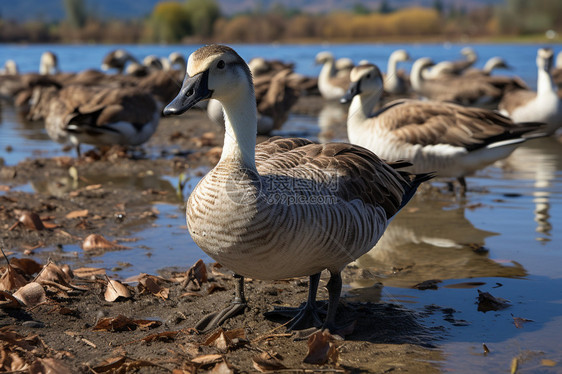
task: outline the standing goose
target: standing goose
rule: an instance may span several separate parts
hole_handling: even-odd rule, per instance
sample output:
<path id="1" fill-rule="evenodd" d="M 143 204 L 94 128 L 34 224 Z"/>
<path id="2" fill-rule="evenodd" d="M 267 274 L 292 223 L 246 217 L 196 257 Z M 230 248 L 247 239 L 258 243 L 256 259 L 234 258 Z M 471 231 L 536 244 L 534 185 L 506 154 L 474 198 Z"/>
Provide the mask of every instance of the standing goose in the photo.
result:
<path id="1" fill-rule="evenodd" d="M 397 66 L 398 62 L 409 61 L 410 57 L 406 50 L 401 49 L 393 52 L 389 57 L 388 61 L 387 70 L 384 82 L 384 89 L 386 93 L 397 95 L 403 95 L 409 92 L 409 78 L 405 76 L 404 71 L 398 71 Z"/>
<path id="2" fill-rule="evenodd" d="M 537 53 L 537 57 L 536 61 L 538 69 L 537 92 L 522 89 L 510 91 L 505 94 L 498 106 L 501 113 L 512 118 L 514 122 L 535 121 L 547 123 L 546 133 L 552 134 L 562 126 L 562 100 L 557 93 L 557 88 L 553 81 L 550 71 L 553 64 L 553 51 L 549 48 L 540 48 Z"/>
<path id="3" fill-rule="evenodd" d="M 465 107 L 452 103 L 412 100 L 398 100 L 390 103 L 371 115 L 371 110 L 380 101 L 383 82 L 379 69 L 373 65 L 357 66 L 352 72 L 351 77 L 352 82 L 342 102 L 351 102 L 347 121 L 349 142 L 368 148 L 384 159 L 405 160 L 414 164 L 408 169 L 414 173 L 435 171 L 437 176 L 457 178 L 461 185 L 461 194 L 465 193 L 466 187 L 465 176 L 498 160 L 507 157 L 518 145 L 526 140 L 525 134 L 540 129 L 542 125 L 534 124 L 515 124 L 510 119 L 490 110 Z"/>
<path id="4" fill-rule="evenodd" d="M 246 308 L 243 287 L 245 276 L 267 280 L 310 275 L 308 301 L 293 320 L 290 328 L 299 329 L 319 324 L 315 299 L 321 271 L 328 269 L 332 275 L 328 283 L 329 297 L 327 316 L 323 326 L 334 331 L 336 327 L 336 312 L 342 284 L 340 273 L 344 266 L 372 248 L 384 231 L 390 219 L 412 196 L 420 183 L 430 178 L 428 174 L 416 175 L 399 172 L 365 148 L 343 143 L 316 144 L 301 138 L 267 140 L 256 147 L 257 113 L 251 74 L 246 63 L 233 49 L 222 45 L 209 45 L 199 49 L 189 56 L 186 78 L 179 94 L 164 110 L 165 115 L 180 115 L 200 101 L 212 98 L 220 101 L 224 109 L 226 130 L 223 150 L 219 163 L 203 178 L 190 195 L 187 205 L 187 224 L 193 240 L 210 256 L 240 276 L 235 301 L 232 306 L 201 321 L 197 329 L 209 329 Z"/>
<path id="5" fill-rule="evenodd" d="M 334 57 L 330 52 L 325 51 L 317 54 L 315 60 L 316 64 L 322 65 L 322 67 L 318 77 L 318 88 L 323 98 L 327 100 L 336 100 L 342 97 L 349 84 L 349 73 L 345 76 L 339 76 L 336 67 Z"/>

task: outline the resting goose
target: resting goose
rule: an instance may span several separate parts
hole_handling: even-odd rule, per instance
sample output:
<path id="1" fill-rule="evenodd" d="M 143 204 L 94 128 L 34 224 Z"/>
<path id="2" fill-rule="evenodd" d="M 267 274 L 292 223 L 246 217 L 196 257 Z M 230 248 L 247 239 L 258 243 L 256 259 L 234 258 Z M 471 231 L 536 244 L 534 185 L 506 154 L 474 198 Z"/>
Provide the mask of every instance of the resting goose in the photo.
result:
<path id="1" fill-rule="evenodd" d="M 32 105 L 29 116 L 33 120 L 44 119 L 47 132 L 51 139 L 61 143 L 71 142 L 76 148 L 78 156 L 80 156 L 80 144 L 90 144 L 98 146 L 119 144 L 120 145 L 138 145 L 147 141 L 156 129 L 160 118 L 161 108 L 151 94 L 137 88 L 125 87 L 118 89 L 96 86 L 69 85 L 61 88 L 51 87 L 37 87 L 34 91 L 31 99 Z"/>
<path id="2" fill-rule="evenodd" d="M 327 100 L 336 100 L 341 98 L 349 84 L 349 75 L 345 76 L 339 76 L 335 64 L 334 56 L 329 52 L 325 51 L 317 54 L 315 62 L 322 65 L 322 67 L 318 77 L 318 88 L 323 98 Z"/>
<path id="3" fill-rule="evenodd" d="M 118 70 L 119 75 L 123 73 L 128 62 L 132 62 L 139 63 L 139 61 L 129 53 L 121 48 L 116 50 L 112 51 L 105 56 L 102 62 L 101 69 L 105 71 L 113 68 Z"/>
<path id="4" fill-rule="evenodd" d="M 507 92 L 502 99 L 498 106 L 501 113 L 511 118 L 516 122 L 534 121 L 547 123 L 546 133 L 552 134 L 562 126 L 562 99 L 558 96 L 556 87 L 553 81 L 550 71 L 552 67 L 553 59 L 553 51 L 549 48 L 540 48 L 537 53 L 537 57 L 536 61 L 538 69 L 537 88 L 536 92 L 529 90 L 515 90 Z"/>
<path id="5" fill-rule="evenodd" d="M 406 50 L 401 49 L 395 51 L 389 56 L 386 75 L 384 81 L 384 88 L 385 92 L 395 95 L 403 95 L 409 92 L 409 78 L 405 76 L 404 71 L 398 71 L 397 66 L 398 62 L 409 61 L 410 57 Z"/>
<path id="6" fill-rule="evenodd" d="M 347 124 L 349 142 L 368 148 L 384 159 L 393 160 L 405 160 L 414 164 L 408 169 L 414 173 L 435 171 L 437 176 L 457 178 L 461 185 L 461 194 L 465 193 L 466 185 L 464 177 L 483 167 L 508 156 L 518 145 L 526 140 L 525 134 L 541 129 L 541 125 L 535 124 L 517 125 L 508 118 L 493 111 L 479 108 L 461 106 L 453 103 L 413 100 L 395 100 L 371 115 L 372 108 L 380 101 L 383 83 L 381 73 L 375 65 L 356 66 L 351 75 L 351 85 L 341 102 L 350 102 Z"/>
<path id="7" fill-rule="evenodd" d="M 463 74 L 465 76 L 481 75 L 490 76 L 493 70 L 498 69 L 512 69 L 503 58 L 496 56 L 487 60 L 483 68 L 482 69 L 474 68 L 467 69 Z"/>
<path id="8" fill-rule="evenodd" d="M 39 74 L 44 75 L 53 75 L 58 73 L 58 58 L 53 52 L 49 51 L 45 51 L 41 56 L 40 61 L 40 67 Z"/>
<path id="9" fill-rule="evenodd" d="M 19 74 L 19 70 L 17 64 L 14 60 L 10 59 L 9 59 L 5 61 L 4 68 L 0 73 L 0 75 L 17 75 Z"/>
<path id="10" fill-rule="evenodd" d="M 415 61 L 412 67 L 410 77 L 411 87 L 420 97 L 432 100 L 447 101 L 468 105 L 472 105 L 478 103 L 489 103 L 499 101 L 513 82 L 511 78 L 505 79 L 498 77 L 487 77 L 487 79 L 449 75 L 440 78 L 432 79 L 425 78 L 423 73 L 425 69 L 433 65 L 432 60 L 426 56 Z"/>
<path id="11" fill-rule="evenodd" d="M 436 78 L 440 76 L 437 72 L 442 73 L 456 75 L 460 75 L 473 65 L 476 61 L 478 57 L 475 51 L 470 47 L 465 47 L 460 52 L 465 58 L 464 60 L 454 61 L 443 61 L 436 64 L 431 70 L 435 69 L 435 73 L 432 73 L 432 78 Z"/>
<path id="12" fill-rule="evenodd" d="M 316 144 L 301 138 L 271 139 L 256 146 L 257 113 L 250 70 L 242 58 L 231 48 L 221 45 L 211 45 L 200 48 L 189 57 L 186 78 L 179 94 L 164 110 L 164 115 L 180 115 L 200 101 L 211 98 L 219 100 L 224 107 L 226 132 L 223 150 L 219 163 L 201 181 L 192 192 L 187 204 L 187 224 L 193 240 L 210 256 L 240 276 L 234 305 L 201 321 L 199 329 L 212 328 L 227 318 L 246 309 L 243 288 L 244 277 L 269 280 L 310 275 L 309 296 L 305 307 L 300 309 L 290 328 L 301 328 L 319 324 L 315 301 L 321 270 L 330 270 L 328 311 L 323 326 L 334 331 L 336 327 L 336 312 L 342 284 L 340 273 L 344 266 L 369 250 L 382 234 L 390 218 L 411 198 L 419 184 L 431 176 L 400 173 L 365 148 L 343 143 Z"/>

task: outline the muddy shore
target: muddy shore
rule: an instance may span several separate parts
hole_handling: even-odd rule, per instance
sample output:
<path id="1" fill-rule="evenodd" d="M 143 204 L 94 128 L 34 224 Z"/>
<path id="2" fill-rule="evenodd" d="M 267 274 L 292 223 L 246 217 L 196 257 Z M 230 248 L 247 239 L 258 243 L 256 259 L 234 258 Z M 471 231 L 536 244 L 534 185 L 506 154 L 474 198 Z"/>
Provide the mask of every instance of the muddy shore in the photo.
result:
<path id="1" fill-rule="evenodd" d="M 249 280 L 246 292 L 249 304 L 247 312 L 226 322 L 215 338 L 209 334 L 198 334 L 193 328 L 201 317 L 228 304 L 232 298 L 235 282 L 229 270 L 207 264 L 207 279 L 186 282 L 187 270 L 194 264 L 184 264 L 186 271 L 178 273 L 162 272 L 158 281 L 167 294 L 154 294 L 139 286 L 139 279 L 123 280 L 132 296 L 109 303 L 104 296 L 109 278 L 104 270 L 88 273 L 81 269 L 67 281 L 72 287 L 68 290 L 46 285 L 46 302 L 32 307 L 0 308 L 0 342 L 3 364 L 14 372 L 31 372 L 41 365 L 56 367 L 55 372 L 83 373 L 102 372 L 178 373 L 201 372 L 254 372 L 267 369 L 288 372 L 396 372 L 427 373 L 440 372 L 435 363 L 442 359 L 440 351 L 434 347 L 445 326 L 424 326 L 424 316 L 394 304 L 361 302 L 343 298 L 342 314 L 355 321 L 355 329 L 342 340 L 329 341 L 337 352 L 321 364 L 304 363 L 310 341 L 286 333 L 279 320 L 270 321 L 262 315 L 276 305 L 298 305 L 306 299 L 308 279 L 295 279 L 272 282 Z M 0 196 L 1 245 L 10 258 L 32 258 L 44 266 L 50 257 L 61 268 L 65 260 L 56 257 L 56 249 L 69 244 L 81 244 L 90 234 L 99 234 L 124 246 L 135 233 L 150 225 L 159 213 L 152 208 L 155 202 L 183 204 L 173 183 L 153 183 L 162 175 L 178 181 L 181 176 L 199 176 L 219 160 L 223 134 L 221 128 L 211 123 L 203 111 L 190 111 L 180 118 L 164 118 L 149 143 L 167 150 L 157 157 L 146 157 L 141 150 L 128 151 L 114 148 L 103 154 L 91 151 L 78 160 L 70 149 L 68 155 L 55 158 L 39 158 L 0 168 L 0 183 L 4 191 Z M 113 327 L 99 330 L 95 327 L 104 319 L 116 319 L 120 315 L 135 320 L 154 320 L 152 324 L 128 325 L 121 330 Z M 295 108 L 302 113 L 315 114 L 322 105 L 317 101 L 311 100 Z M 36 214 L 43 225 L 41 229 L 19 220 L 27 212 Z M 369 273 L 350 267 L 345 271 L 344 279 L 369 277 Z M 319 300 L 327 299 L 325 274 L 322 279 Z M 114 183 L 121 178 L 134 176 L 135 185 Z M 49 256 L 35 254 L 36 249 L 54 248 Z M 37 277 L 37 272 L 22 275 L 28 283 Z M 33 192 L 26 192 L 17 188 L 22 185 L 33 185 Z M 94 267 L 86 262 L 81 267 Z M 170 265 L 178 265 L 170 258 Z M 8 271 L 4 262 L 3 273 Z"/>

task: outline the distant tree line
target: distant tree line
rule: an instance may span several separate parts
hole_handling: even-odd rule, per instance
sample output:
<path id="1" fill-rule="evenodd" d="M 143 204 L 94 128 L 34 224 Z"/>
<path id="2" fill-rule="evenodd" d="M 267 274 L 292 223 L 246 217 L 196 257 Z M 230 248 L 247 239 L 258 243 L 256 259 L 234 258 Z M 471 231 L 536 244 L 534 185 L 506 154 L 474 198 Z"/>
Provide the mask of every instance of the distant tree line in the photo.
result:
<path id="1" fill-rule="evenodd" d="M 314 14 L 304 13 L 297 9 L 288 9 L 277 3 L 265 10 L 262 5 L 252 11 L 231 16 L 223 16 L 217 0 L 199 0 L 165 1 L 157 3 L 151 13 L 144 18 L 130 21 L 116 20 L 103 20 L 87 7 L 85 0 L 62 0 L 66 14 L 65 21 L 50 23 L 37 21 L 22 23 L 0 19 L 0 42 L 38 42 L 155 43 L 200 42 L 256 42 L 341 41 L 420 40 L 447 38 L 514 36 L 543 33 L 550 28 L 562 34 L 562 0 L 506 0 L 502 5 L 482 7 L 468 11 L 461 6 L 445 7 L 442 0 L 434 0 L 432 6 L 427 8 L 417 7 L 393 9 L 390 1 L 383 0 L 378 9 L 373 10 L 358 2 L 348 11 L 339 10 L 324 14 Z"/>

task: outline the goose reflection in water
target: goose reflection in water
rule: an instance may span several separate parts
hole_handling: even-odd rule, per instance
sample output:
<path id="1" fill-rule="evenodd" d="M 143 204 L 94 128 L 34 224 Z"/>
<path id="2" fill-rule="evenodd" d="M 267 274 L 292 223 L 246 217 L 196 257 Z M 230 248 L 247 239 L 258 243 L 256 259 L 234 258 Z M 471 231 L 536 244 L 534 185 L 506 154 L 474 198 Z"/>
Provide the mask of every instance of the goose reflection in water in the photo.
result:
<path id="1" fill-rule="evenodd" d="M 545 243 L 551 241 L 552 229 L 550 210 L 551 206 L 552 193 L 556 191 L 555 183 L 557 175 L 562 169 L 562 154 L 560 151 L 561 141 L 555 137 L 546 138 L 533 140 L 523 145 L 506 159 L 497 164 L 505 171 L 503 177 L 507 179 L 528 179 L 534 181 L 532 190 L 533 202 L 535 204 L 534 219 L 537 225 L 536 232 L 540 234 L 535 239 Z"/>
<path id="2" fill-rule="evenodd" d="M 349 293 L 370 301 L 377 301 L 380 296 L 381 282 L 385 286 L 408 288 L 425 281 L 435 279 L 442 280 L 481 277 L 521 277 L 528 274 L 521 264 L 511 261 L 499 263 L 489 258 L 488 250 L 484 248 L 486 238 L 499 234 L 477 228 L 465 217 L 465 207 L 450 207 L 450 203 L 433 199 L 421 195 L 415 197 L 404 211 L 397 215 L 375 247 L 370 251 L 355 261 L 358 271 L 347 283 L 354 289 Z"/>
<path id="3" fill-rule="evenodd" d="M 325 102 L 318 115 L 318 125 L 320 129 L 320 132 L 317 139 L 322 143 L 334 141 L 347 141 L 347 119 L 348 105 L 343 105 L 339 103 L 331 102 Z"/>

